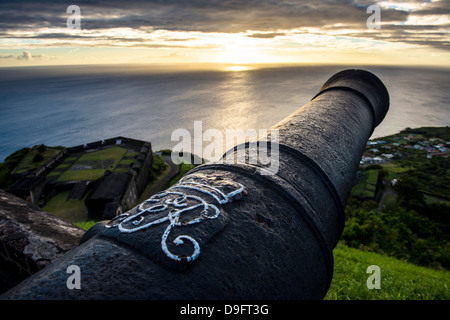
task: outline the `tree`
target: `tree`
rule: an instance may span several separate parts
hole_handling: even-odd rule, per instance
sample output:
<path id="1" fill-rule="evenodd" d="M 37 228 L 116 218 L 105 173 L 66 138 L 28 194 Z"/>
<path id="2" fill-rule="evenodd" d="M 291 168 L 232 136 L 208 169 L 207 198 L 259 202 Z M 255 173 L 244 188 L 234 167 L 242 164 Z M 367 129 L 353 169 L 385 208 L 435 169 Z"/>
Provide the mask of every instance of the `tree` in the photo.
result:
<path id="1" fill-rule="evenodd" d="M 33 158 L 33 160 L 32 161 L 36 163 L 41 161 L 45 159 L 44 158 L 42 154 L 41 153 L 37 153 Z"/>
<path id="2" fill-rule="evenodd" d="M 41 153 L 45 152 L 47 148 L 46 147 L 44 144 L 40 144 L 42 145 L 39 145 L 37 149 L 39 153 Z"/>
<path id="3" fill-rule="evenodd" d="M 419 190 L 417 186 L 411 177 L 406 175 L 400 178 L 393 188 L 397 192 L 398 196 L 399 205 L 406 208 L 411 209 L 418 211 L 426 205 L 425 198 L 423 194 Z"/>

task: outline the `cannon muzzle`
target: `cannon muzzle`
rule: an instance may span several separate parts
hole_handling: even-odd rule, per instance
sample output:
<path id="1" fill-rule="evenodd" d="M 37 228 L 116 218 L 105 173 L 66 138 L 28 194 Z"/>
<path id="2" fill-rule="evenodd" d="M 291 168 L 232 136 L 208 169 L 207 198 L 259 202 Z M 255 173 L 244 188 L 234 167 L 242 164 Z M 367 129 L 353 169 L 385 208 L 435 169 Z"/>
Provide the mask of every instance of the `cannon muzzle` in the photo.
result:
<path id="1" fill-rule="evenodd" d="M 242 161 L 238 162 L 220 161 L 198 166 L 189 172 L 174 186 L 153 196 L 129 211 L 107 222 L 99 223 L 86 232 L 80 245 L 52 264 L 5 293 L 1 298 L 6 299 L 212 299 L 322 299 L 329 288 L 333 272 L 333 260 L 332 251 L 340 238 L 344 224 L 344 209 L 366 144 L 374 129 L 384 119 L 389 107 L 389 95 L 383 83 L 371 73 L 361 70 L 345 70 L 331 77 L 310 102 L 269 130 L 267 141 L 248 142 L 233 148 L 224 155 L 222 159 L 248 159 L 253 147 L 259 152 L 263 145 L 277 160 L 276 171 L 267 163 Z M 72 279 L 69 266 L 75 266 L 79 272 L 79 287 L 75 288 L 69 284 Z M 274 141 L 274 131 L 279 139 Z"/>

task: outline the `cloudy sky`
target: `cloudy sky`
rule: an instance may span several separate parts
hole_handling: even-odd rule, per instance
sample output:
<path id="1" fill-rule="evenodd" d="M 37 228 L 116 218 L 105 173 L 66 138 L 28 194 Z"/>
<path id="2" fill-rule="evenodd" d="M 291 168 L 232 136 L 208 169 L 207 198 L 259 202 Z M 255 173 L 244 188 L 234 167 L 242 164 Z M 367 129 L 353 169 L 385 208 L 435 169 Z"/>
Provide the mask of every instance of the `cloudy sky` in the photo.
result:
<path id="1" fill-rule="evenodd" d="M 311 63 L 404 64 L 449 66 L 450 57 L 450 0 L 406 0 L 402 1 L 330 0 L 184 0 L 118 1 L 108 0 L 86 1 L 6 1 L 0 0 L 0 66 L 29 65 L 112 63 L 184 63 L 188 64 L 205 63 L 225 63 L 238 64 L 261 63 Z M 80 20 L 72 20 L 74 11 L 67 12 L 68 5 L 77 5 L 80 9 Z M 377 29 L 376 11 L 367 10 L 373 4 L 380 9 L 380 21 Z M 73 22 L 80 21 L 80 29 L 67 28 L 68 19 Z"/>

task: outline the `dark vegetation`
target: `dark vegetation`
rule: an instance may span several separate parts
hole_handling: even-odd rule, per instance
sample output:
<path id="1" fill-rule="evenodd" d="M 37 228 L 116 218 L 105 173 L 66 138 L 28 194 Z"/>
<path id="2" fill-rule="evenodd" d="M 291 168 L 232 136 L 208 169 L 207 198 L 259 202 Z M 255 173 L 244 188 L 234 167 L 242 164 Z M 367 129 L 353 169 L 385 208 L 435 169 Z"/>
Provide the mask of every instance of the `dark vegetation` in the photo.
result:
<path id="1" fill-rule="evenodd" d="M 396 135 L 382 138 L 388 145 L 390 141 L 400 141 L 400 147 L 396 151 L 398 155 L 390 161 L 375 165 L 364 166 L 361 170 L 365 177 L 355 186 L 346 208 L 346 224 L 341 240 L 348 246 L 362 249 L 398 258 L 418 265 L 440 269 L 450 269 L 450 159 L 440 156 L 427 157 L 427 151 L 410 148 L 405 149 L 402 140 L 406 133 L 415 135 L 417 143 L 424 139 L 437 137 L 445 141 L 450 141 L 450 128 L 430 128 L 408 129 Z M 373 181 L 374 172 L 378 173 L 376 182 Z M 366 186 L 371 186 L 375 192 L 370 194 L 371 188 Z"/>
<path id="2" fill-rule="evenodd" d="M 23 148 L 13 153 L 6 158 L 4 162 L 0 163 L 0 188 L 2 189 L 6 189 L 13 182 L 11 177 L 11 173 L 22 160 L 26 154 L 27 155 L 30 152 L 31 148 Z"/>
<path id="3" fill-rule="evenodd" d="M 0 188 L 6 190 L 13 182 L 12 174 L 18 174 L 25 173 L 30 170 L 35 169 L 42 165 L 63 149 L 63 147 L 48 147 L 42 144 L 41 145 L 37 145 L 31 148 L 23 148 L 9 155 L 4 161 L 0 163 Z"/>
<path id="4" fill-rule="evenodd" d="M 362 201 L 351 198 L 346 209 L 346 223 L 341 240 L 348 246 L 362 249 L 398 258 L 421 266 L 450 269 L 450 253 L 449 224 L 440 222 L 430 218 L 400 203 L 394 208 L 379 211 L 375 208 L 379 205 L 369 200 Z M 447 215 L 450 208 L 446 205 L 440 205 L 443 210 L 447 210 Z"/>
<path id="5" fill-rule="evenodd" d="M 450 127 L 448 126 L 446 127 L 431 127 L 413 128 L 409 128 L 409 127 L 399 132 L 400 135 L 411 134 L 419 134 L 423 136 L 425 138 L 430 138 L 439 137 L 444 140 L 446 141 L 450 141 Z"/>
<path id="6" fill-rule="evenodd" d="M 166 169 L 168 166 L 161 157 L 155 154 L 153 154 L 153 164 L 151 168 L 150 169 L 149 177 L 149 181 L 153 181 L 157 179 Z"/>

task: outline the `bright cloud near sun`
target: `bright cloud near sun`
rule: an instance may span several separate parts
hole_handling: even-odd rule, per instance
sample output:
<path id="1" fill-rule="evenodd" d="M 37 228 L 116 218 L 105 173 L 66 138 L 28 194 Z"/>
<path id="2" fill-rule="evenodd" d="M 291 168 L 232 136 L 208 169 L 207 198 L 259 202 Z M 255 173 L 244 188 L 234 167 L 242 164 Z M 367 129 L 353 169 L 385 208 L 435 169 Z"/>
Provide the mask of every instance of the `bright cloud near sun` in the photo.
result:
<path id="1" fill-rule="evenodd" d="M 40 64 L 115 63 L 218 63 L 242 65 L 256 63 L 363 63 L 425 64 L 447 65 L 450 58 L 450 7 L 448 1 L 374 1 L 381 9 L 381 29 L 368 29 L 366 22 L 369 16 L 365 2 L 361 0 L 356 0 L 352 3 L 325 0 L 295 1 L 282 0 L 278 1 L 262 0 L 257 7 L 246 1 L 233 2 L 214 0 L 197 0 L 187 3 L 174 1 L 118 2 L 79 1 L 81 12 L 81 30 L 68 29 L 66 25 L 66 6 L 54 0 L 54 5 L 42 6 L 36 1 L 1 1 L 0 6 L 0 66 Z M 28 51 L 33 59 L 20 59 Z"/>
<path id="2" fill-rule="evenodd" d="M 252 38 L 243 33 L 237 34 L 227 34 L 217 35 L 208 39 L 205 39 L 206 43 L 212 44 L 218 48 L 211 55 L 213 62 L 232 64 L 270 63 L 272 62 L 276 62 L 276 56 L 273 56 L 268 52 L 267 47 L 271 42 L 265 39 Z"/>

